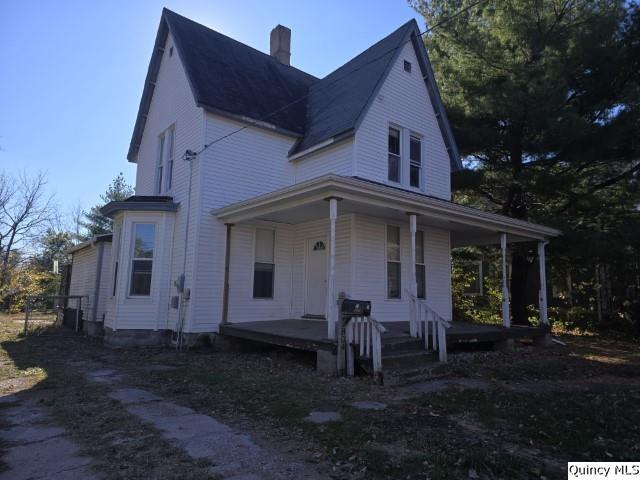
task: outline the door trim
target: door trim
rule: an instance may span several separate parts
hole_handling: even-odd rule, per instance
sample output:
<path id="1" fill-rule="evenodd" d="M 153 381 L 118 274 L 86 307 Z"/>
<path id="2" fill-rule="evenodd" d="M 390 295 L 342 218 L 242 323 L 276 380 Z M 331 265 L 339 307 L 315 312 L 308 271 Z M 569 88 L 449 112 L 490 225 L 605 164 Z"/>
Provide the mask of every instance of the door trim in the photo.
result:
<path id="1" fill-rule="evenodd" d="M 328 235 L 324 235 L 312 235 L 305 238 L 305 247 L 304 286 L 303 293 L 304 297 L 303 306 L 303 318 L 316 319 L 326 319 L 326 305 L 325 308 L 325 313 L 322 315 L 312 314 L 308 313 L 308 297 L 309 275 L 309 245 L 312 240 L 323 240 L 328 248 L 329 240 Z M 328 275 L 329 260 L 328 255 L 325 255 L 326 271 L 326 275 Z"/>

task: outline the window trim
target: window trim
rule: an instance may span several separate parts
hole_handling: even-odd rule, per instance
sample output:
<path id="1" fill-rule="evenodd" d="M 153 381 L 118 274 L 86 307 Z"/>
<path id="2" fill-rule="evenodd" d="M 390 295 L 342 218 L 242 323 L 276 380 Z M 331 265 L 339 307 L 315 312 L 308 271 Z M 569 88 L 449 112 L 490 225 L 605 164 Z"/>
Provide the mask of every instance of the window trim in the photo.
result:
<path id="1" fill-rule="evenodd" d="M 173 124 L 167 128 L 163 134 L 165 138 L 171 138 L 170 149 L 167 149 L 166 157 L 165 176 L 164 185 L 165 183 L 165 192 L 171 192 L 173 185 L 173 172 L 175 165 L 175 124 Z M 170 137 L 166 136 L 170 135 Z"/>
<path id="2" fill-rule="evenodd" d="M 152 297 L 153 283 L 153 274 L 154 266 L 153 266 L 157 243 L 157 235 L 158 227 L 156 222 L 144 221 L 133 221 L 131 224 L 131 236 L 129 260 L 129 273 L 128 277 L 129 277 L 127 292 L 127 298 L 134 298 L 147 299 Z M 154 240 L 153 251 L 151 259 L 134 257 L 135 251 L 136 229 L 137 225 L 152 225 L 154 229 Z M 147 261 L 151 262 L 151 274 L 149 294 L 136 294 L 132 293 L 133 281 L 133 262 L 136 261 Z"/>
<path id="3" fill-rule="evenodd" d="M 252 272 L 249 296 L 252 301 L 274 301 L 276 298 L 276 256 L 278 236 L 276 229 L 268 226 L 256 226 L 253 230 L 253 247 L 252 256 L 253 260 L 251 264 Z M 272 287 L 272 297 L 254 297 L 256 263 L 267 263 L 265 262 L 256 262 L 257 240 L 257 230 L 263 230 L 272 232 L 273 236 L 273 259 L 271 265 L 273 266 Z"/>
<path id="4" fill-rule="evenodd" d="M 160 195 L 171 192 L 173 185 L 173 170 L 175 166 L 175 124 L 171 124 L 158 135 L 158 142 L 157 161 L 155 179 L 155 194 Z M 168 139 L 171 138 L 171 144 L 168 149 Z"/>
<path id="5" fill-rule="evenodd" d="M 384 244 L 385 256 L 385 284 L 384 282 L 385 293 L 384 297 L 386 301 L 402 301 L 402 230 L 399 225 L 390 223 L 385 225 L 385 240 Z M 389 271 L 388 267 L 389 263 L 394 263 L 399 264 L 400 268 L 399 277 L 398 275 L 399 282 L 398 297 L 389 297 Z M 398 240 L 399 260 L 389 260 L 388 255 L 388 234 L 389 228 L 396 228 L 398 231 Z"/>
<path id="6" fill-rule="evenodd" d="M 164 131 L 158 138 L 157 162 L 156 165 L 155 192 L 158 196 L 162 194 L 163 180 L 164 173 L 163 173 L 165 150 L 165 142 Z"/>
<path id="7" fill-rule="evenodd" d="M 409 152 L 409 187 L 415 189 L 419 190 L 423 190 L 424 179 L 423 176 L 423 140 L 422 136 L 413 132 L 409 132 L 408 138 L 409 140 L 408 150 Z M 411 143 L 412 139 L 418 141 L 420 146 L 419 164 L 416 165 L 411 156 Z M 411 167 L 417 166 L 419 171 L 418 178 L 418 186 L 411 185 Z"/>
<path id="8" fill-rule="evenodd" d="M 403 143 L 402 139 L 403 135 L 403 128 L 394 124 L 389 124 L 387 130 L 387 181 L 395 185 L 403 185 Z M 398 180 L 393 180 L 389 178 L 389 156 L 391 155 L 396 156 L 398 160 Z M 399 152 L 398 154 L 391 153 L 389 147 L 389 138 L 391 129 L 398 132 Z"/>

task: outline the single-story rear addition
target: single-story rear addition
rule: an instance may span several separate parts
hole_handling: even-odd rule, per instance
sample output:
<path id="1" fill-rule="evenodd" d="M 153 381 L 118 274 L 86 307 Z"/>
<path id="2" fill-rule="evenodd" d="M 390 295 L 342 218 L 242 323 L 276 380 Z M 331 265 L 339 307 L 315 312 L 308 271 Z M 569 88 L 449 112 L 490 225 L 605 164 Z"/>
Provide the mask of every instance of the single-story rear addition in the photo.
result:
<path id="1" fill-rule="evenodd" d="M 199 335 L 243 338 L 316 350 L 320 359 L 332 358 L 340 348 L 339 308 L 343 298 L 368 300 L 372 310 L 347 328 L 347 343 L 361 346 L 360 356 L 375 355 L 389 336 L 421 337 L 442 349 L 452 319 L 451 292 L 451 249 L 459 246 L 496 244 L 503 251 L 503 328 L 510 328 L 506 252 L 509 243 L 538 241 L 541 280 L 544 286 L 544 245 L 558 230 L 455 204 L 451 199 L 450 172 L 463 168 L 417 23 L 411 20 L 324 78 L 317 78 L 290 65 L 291 31 L 280 24 L 271 32 L 270 56 L 165 9 L 162 14 L 128 154 L 137 169 L 134 197 L 105 205 L 101 212 L 113 219 L 113 238 L 109 255 L 103 255 L 101 277 L 109 286 L 101 291 L 94 321 L 103 320 L 105 342 L 113 346 L 166 344 L 191 341 Z M 540 290 L 540 321 L 546 325 L 546 288 Z M 73 252 L 79 263 L 83 250 Z M 451 328 L 462 336 L 469 330 Z"/>

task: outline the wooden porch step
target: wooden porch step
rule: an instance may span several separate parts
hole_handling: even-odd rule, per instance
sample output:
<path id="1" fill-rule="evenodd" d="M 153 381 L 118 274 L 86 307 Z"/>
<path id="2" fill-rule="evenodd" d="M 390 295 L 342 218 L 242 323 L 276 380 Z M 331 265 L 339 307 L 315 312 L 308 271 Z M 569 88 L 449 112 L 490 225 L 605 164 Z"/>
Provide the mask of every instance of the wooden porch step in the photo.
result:
<path id="1" fill-rule="evenodd" d="M 382 340 L 382 352 L 383 358 L 386 356 L 406 352 L 413 352 L 424 351 L 424 340 L 407 336 L 386 338 L 383 335 Z"/>

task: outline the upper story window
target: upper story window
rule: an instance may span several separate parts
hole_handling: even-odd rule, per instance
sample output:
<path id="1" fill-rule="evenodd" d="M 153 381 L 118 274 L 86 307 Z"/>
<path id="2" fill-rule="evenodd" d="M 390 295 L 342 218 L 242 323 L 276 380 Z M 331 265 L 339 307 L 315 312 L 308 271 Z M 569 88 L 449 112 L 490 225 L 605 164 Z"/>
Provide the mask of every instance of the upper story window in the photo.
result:
<path id="1" fill-rule="evenodd" d="M 423 168 L 422 139 L 419 135 L 412 133 L 406 128 L 391 126 L 388 131 L 388 181 L 420 189 L 423 187 Z"/>
<path id="2" fill-rule="evenodd" d="M 158 157 L 156 179 L 156 194 L 161 194 L 170 191 L 172 187 L 174 159 L 174 127 L 172 126 L 163 132 L 159 138 Z"/>
<path id="3" fill-rule="evenodd" d="M 254 270 L 253 293 L 253 298 L 272 299 L 274 290 L 274 259 L 275 231 L 266 229 L 256 229 L 255 240 L 255 255 Z"/>
<path id="4" fill-rule="evenodd" d="M 422 168 L 422 154 L 421 139 L 414 135 L 410 135 L 410 186 L 418 188 L 421 188 Z"/>
<path id="5" fill-rule="evenodd" d="M 132 258 L 130 290 L 130 295 L 135 296 L 149 296 L 151 288 L 152 269 L 155 244 L 155 224 L 141 223 L 133 223 L 134 240 Z"/>
<path id="6" fill-rule="evenodd" d="M 389 181 L 400 182 L 401 174 L 401 133 L 399 129 L 390 126 L 388 134 L 388 177 Z"/>

